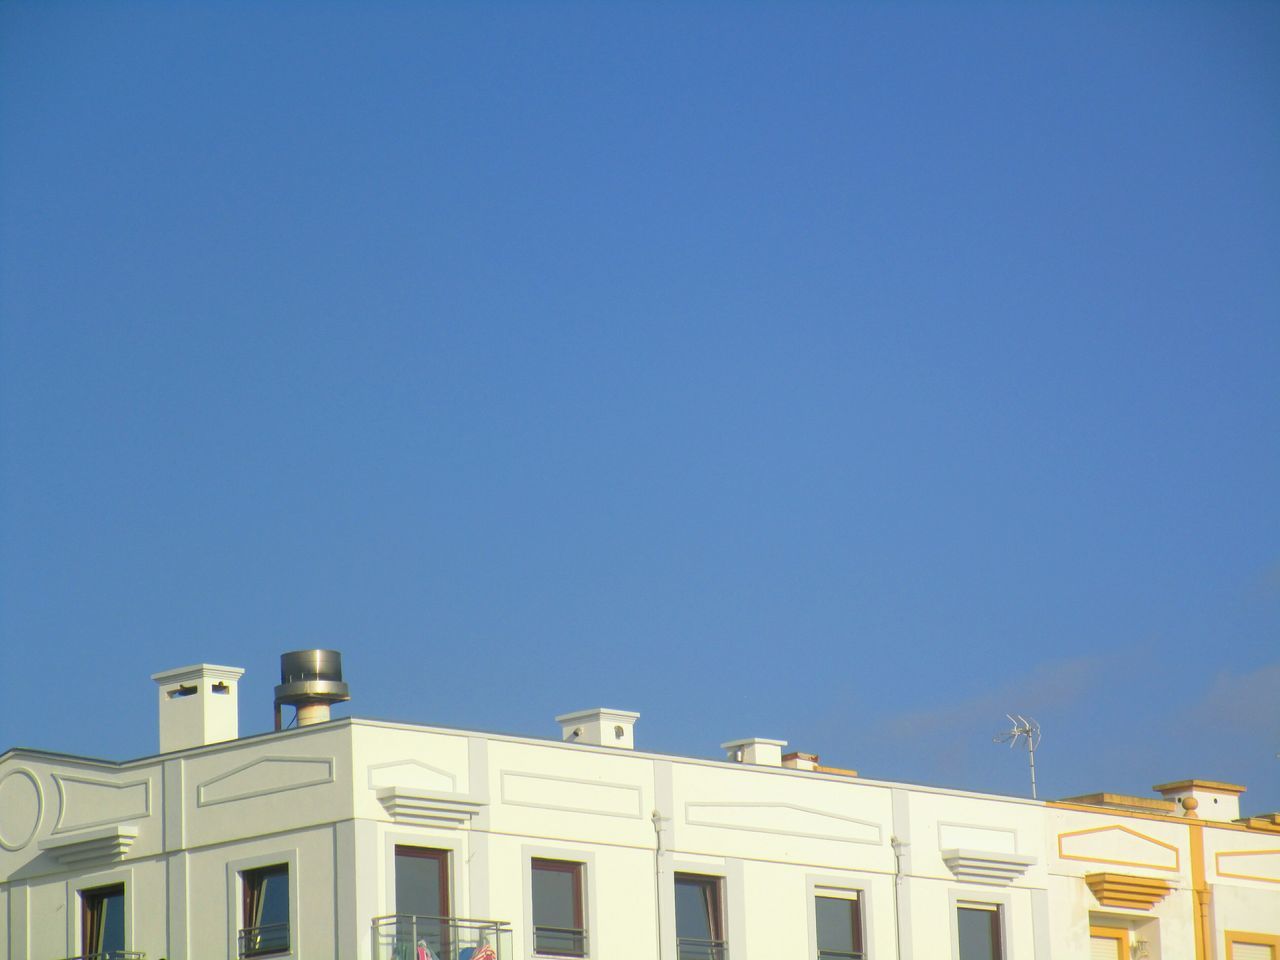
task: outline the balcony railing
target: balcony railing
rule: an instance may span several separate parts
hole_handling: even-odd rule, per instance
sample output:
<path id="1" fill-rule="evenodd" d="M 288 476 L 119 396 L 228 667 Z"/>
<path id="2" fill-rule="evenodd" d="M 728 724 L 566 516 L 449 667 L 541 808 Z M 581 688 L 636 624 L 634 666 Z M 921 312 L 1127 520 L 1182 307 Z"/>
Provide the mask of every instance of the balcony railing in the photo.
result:
<path id="1" fill-rule="evenodd" d="M 389 915 L 373 919 L 374 960 L 486 960 L 513 960 L 510 925 L 503 921 L 407 915 Z M 486 946 L 492 954 L 484 953 Z"/>
<path id="2" fill-rule="evenodd" d="M 65 958 L 65 960 L 146 960 L 145 952 L 133 951 L 113 950 L 79 955 L 80 956 Z"/>
<path id="3" fill-rule="evenodd" d="M 275 954 L 286 953 L 290 950 L 290 928 L 288 922 L 280 922 L 242 929 L 239 933 L 238 954 L 240 958 L 263 957 Z"/>
<path id="4" fill-rule="evenodd" d="M 587 935 L 585 930 L 578 928 L 566 928 L 536 925 L 534 931 L 534 953 L 559 957 L 587 957 Z"/>
<path id="5" fill-rule="evenodd" d="M 680 937 L 677 944 L 678 948 L 677 953 L 678 960 L 725 960 L 727 954 L 726 949 L 726 941 L 720 940 Z"/>

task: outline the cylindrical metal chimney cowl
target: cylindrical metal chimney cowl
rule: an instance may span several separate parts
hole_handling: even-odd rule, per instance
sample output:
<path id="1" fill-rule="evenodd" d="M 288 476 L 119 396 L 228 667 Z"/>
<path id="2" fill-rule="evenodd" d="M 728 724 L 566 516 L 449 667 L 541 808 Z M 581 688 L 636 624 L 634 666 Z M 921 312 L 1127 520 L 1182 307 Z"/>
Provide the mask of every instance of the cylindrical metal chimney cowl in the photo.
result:
<path id="1" fill-rule="evenodd" d="M 347 701 L 350 697 L 348 686 L 342 679 L 341 654 L 337 650 L 311 649 L 289 652 L 281 655 L 281 683 L 275 687 L 275 706 L 276 730 L 281 728 L 280 708 L 284 705 L 293 706 L 297 712 L 298 726 L 329 720 L 329 708 L 332 703 Z"/>

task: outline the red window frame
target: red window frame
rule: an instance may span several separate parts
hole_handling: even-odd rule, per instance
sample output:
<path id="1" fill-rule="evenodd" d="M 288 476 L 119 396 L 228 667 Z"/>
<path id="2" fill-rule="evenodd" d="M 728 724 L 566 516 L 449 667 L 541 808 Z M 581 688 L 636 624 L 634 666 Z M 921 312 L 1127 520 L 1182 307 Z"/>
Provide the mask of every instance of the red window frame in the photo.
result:
<path id="1" fill-rule="evenodd" d="M 532 858 L 530 862 L 531 874 L 538 871 L 567 874 L 572 878 L 572 901 L 573 926 L 585 936 L 586 932 L 583 883 L 585 863 L 574 861 L 566 861 L 542 858 Z M 584 938 L 582 948 L 579 952 L 562 955 L 571 956 L 587 956 Z M 535 943 L 538 927 L 536 915 L 534 921 Z"/>
<path id="2" fill-rule="evenodd" d="M 394 857 L 408 857 L 432 860 L 436 860 L 439 877 L 440 904 L 442 911 L 439 915 L 444 918 L 451 917 L 451 903 L 449 885 L 449 850 L 403 845 L 396 845 L 394 849 Z M 399 906 L 397 901 L 397 911 Z"/>

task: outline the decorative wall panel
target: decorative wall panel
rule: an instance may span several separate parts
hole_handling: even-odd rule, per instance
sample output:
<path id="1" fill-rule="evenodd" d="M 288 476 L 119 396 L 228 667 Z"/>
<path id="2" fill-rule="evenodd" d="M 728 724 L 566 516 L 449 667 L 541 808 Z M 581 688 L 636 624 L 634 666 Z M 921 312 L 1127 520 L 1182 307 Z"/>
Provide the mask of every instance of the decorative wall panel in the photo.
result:
<path id="1" fill-rule="evenodd" d="M 825 811 L 782 802 L 690 802 L 685 804 L 685 819 L 688 824 L 727 829 L 857 843 L 878 844 L 882 842 L 882 831 L 878 824 Z"/>
<path id="2" fill-rule="evenodd" d="M 58 790 L 60 801 L 59 816 L 52 832 L 56 834 L 148 817 L 150 813 L 150 783 L 146 780 L 122 782 L 59 774 L 54 774 L 53 779 Z"/>
<path id="3" fill-rule="evenodd" d="M 1280 883 L 1280 849 L 1262 850 L 1220 851 L 1216 854 L 1215 862 L 1218 875 L 1224 877 L 1253 880 L 1271 883 Z"/>
<path id="4" fill-rule="evenodd" d="M 642 792 L 638 786 L 633 785 L 511 771 L 504 771 L 501 776 L 501 800 L 507 804 L 634 819 L 642 818 Z"/>
<path id="5" fill-rule="evenodd" d="M 1143 867 L 1162 870 L 1175 871 L 1179 869 L 1180 861 L 1178 848 L 1124 826 L 1114 825 L 1060 834 L 1058 838 L 1059 855 L 1062 859 Z"/>
<path id="6" fill-rule="evenodd" d="M 206 806 L 283 793 L 308 787 L 332 782 L 334 778 L 334 763 L 332 759 L 285 757 L 269 757 L 256 760 L 200 784 L 197 789 L 197 806 Z"/>

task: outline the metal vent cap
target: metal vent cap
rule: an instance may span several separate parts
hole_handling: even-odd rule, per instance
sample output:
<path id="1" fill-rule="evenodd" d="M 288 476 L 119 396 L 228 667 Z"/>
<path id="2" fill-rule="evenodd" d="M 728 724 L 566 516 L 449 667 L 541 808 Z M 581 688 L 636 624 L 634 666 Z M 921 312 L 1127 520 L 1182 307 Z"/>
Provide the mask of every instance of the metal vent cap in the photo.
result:
<path id="1" fill-rule="evenodd" d="M 349 688 L 343 680 L 340 651 L 319 648 L 282 653 L 280 660 L 281 683 L 274 689 L 276 704 L 291 704 L 314 701 L 342 702 L 350 699 Z"/>

